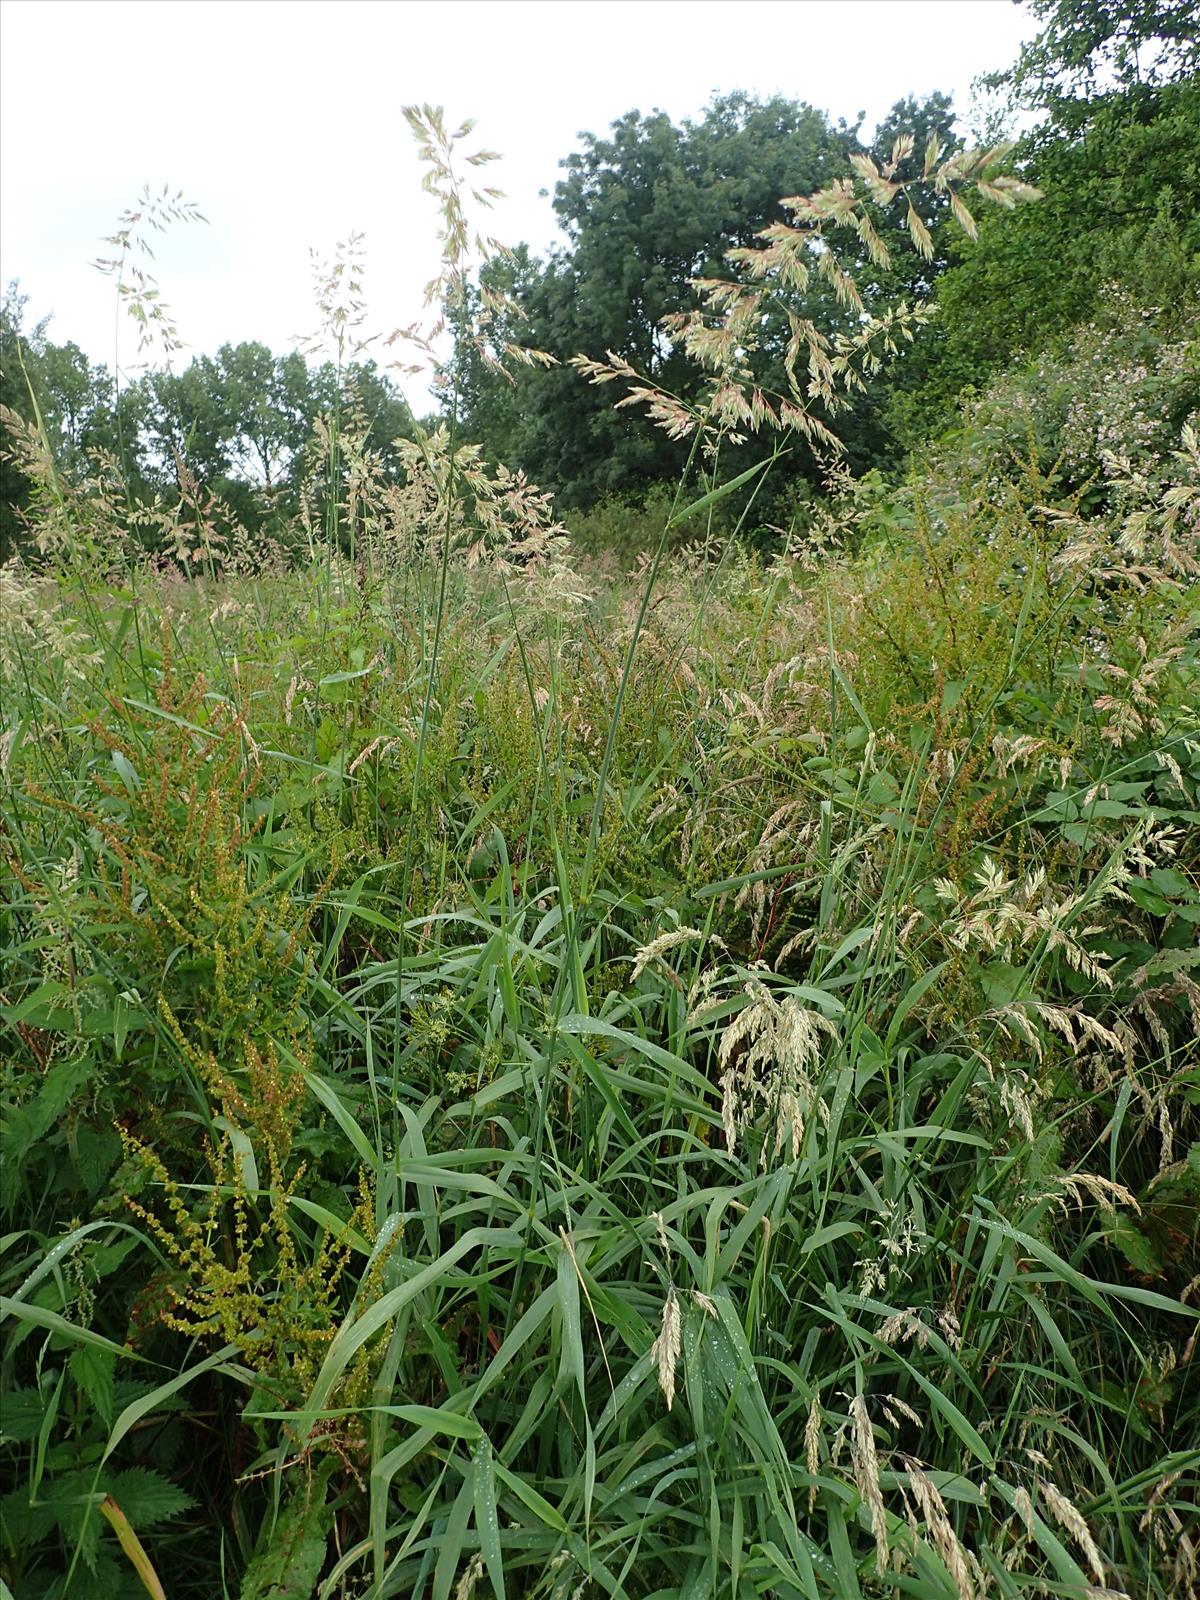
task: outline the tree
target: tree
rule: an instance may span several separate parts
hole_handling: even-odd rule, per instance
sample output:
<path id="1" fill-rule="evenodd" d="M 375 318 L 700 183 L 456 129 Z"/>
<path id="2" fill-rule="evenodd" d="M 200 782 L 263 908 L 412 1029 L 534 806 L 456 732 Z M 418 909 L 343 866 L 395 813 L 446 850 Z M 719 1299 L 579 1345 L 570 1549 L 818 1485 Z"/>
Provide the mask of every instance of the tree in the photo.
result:
<path id="1" fill-rule="evenodd" d="M 394 471 L 400 471 L 400 455 L 396 448 L 397 440 L 415 438 L 415 417 L 403 394 L 373 360 L 353 364 L 349 370 L 349 386 L 354 393 L 367 423 L 366 446 L 378 453 L 387 467 Z"/>
<path id="2" fill-rule="evenodd" d="M 27 299 L 15 281 L 8 285 L 0 312 L 0 404 L 30 427 L 39 423 L 58 469 L 78 475 L 86 468 L 88 452 L 101 447 L 116 455 L 123 426 L 136 439 L 139 429 L 140 397 L 126 392 L 116 410 L 111 376 L 103 365 L 92 365 L 76 344 L 55 345 L 48 337 L 49 316 L 26 333 L 22 323 Z M 0 421 L 0 560 L 21 546 L 22 513 L 28 504 L 33 484 L 10 455 L 14 443 L 13 426 Z"/>
<path id="3" fill-rule="evenodd" d="M 147 399 L 146 444 L 159 476 L 159 490 L 169 501 L 177 489 L 177 466 L 181 463 L 196 480 L 221 497 L 244 527 L 253 532 L 282 525 L 295 513 L 316 418 L 336 411 L 348 399 L 360 410 L 367 428 L 366 443 L 395 468 L 394 440 L 411 432 L 411 415 L 402 395 L 373 362 L 351 364 L 340 375 L 334 362 L 311 365 L 297 352 L 278 357 L 260 342 L 221 345 L 215 357 L 199 356 L 179 373 L 159 372 L 145 376 L 140 386 Z"/>
<path id="4" fill-rule="evenodd" d="M 293 456 L 303 448 L 311 429 L 313 407 L 312 380 L 302 356 L 276 357 L 265 345 L 256 342 L 220 346 L 215 362 L 214 378 L 227 433 L 227 449 L 230 469 L 248 482 L 260 485 L 269 497 L 285 477 Z"/>
<path id="5" fill-rule="evenodd" d="M 963 387 L 977 387 L 1023 352 L 1027 357 L 1049 347 L 1094 313 L 1100 298 L 1115 284 L 1150 304 L 1188 315 L 1200 292 L 1200 79 L 1194 71 L 1200 48 L 1200 13 L 1173 0 L 1071 0 L 1035 0 L 1034 9 L 1048 24 L 1008 73 L 995 75 L 1018 102 L 1040 103 L 1047 117 L 1019 141 L 1015 154 L 1019 170 L 1046 195 L 1039 206 L 983 217 L 977 242 L 957 242 L 954 261 L 936 286 L 941 320 L 910 365 L 911 384 L 889 408 L 895 429 L 911 443 L 947 425 Z"/>
<path id="6" fill-rule="evenodd" d="M 812 192 L 847 172 L 851 156 L 873 154 L 884 164 L 898 133 L 916 134 L 918 167 L 932 135 L 943 157 L 958 148 L 949 96 L 899 101 L 867 149 L 854 131 L 808 106 L 779 98 L 763 102 L 739 93 L 714 101 L 698 119 L 676 125 L 662 113 L 630 113 L 613 124 L 607 137 L 584 136 L 581 149 L 566 159 L 553 202 L 567 241 L 539 262 L 524 248 L 487 266 L 480 287 L 514 299 L 527 321 L 498 319 L 495 341 L 520 340 L 552 353 L 561 365 L 519 374 L 515 384 L 496 374 L 467 347 L 460 351 L 455 377 L 466 433 L 556 492 L 565 505 L 587 505 L 605 493 L 635 491 L 677 475 L 685 454 L 678 444 L 613 408 L 610 395 L 583 387 L 565 365 L 578 352 L 600 361 L 611 351 L 666 388 L 685 396 L 697 392 L 697 370 L 664 331 L 663 319 L 697 305 L 690 280 L 724 273 L 727 251 L 750 246 L 762 229 L 784 218 L 781 197 Z M 847 251 L 868 311 L 901 298 L 923 298 L 951 258 L 941 239 L 949 201 L 942 196 L 931 214 L 936 250 L 927 262 L 907 248 L 893 249 L 890 268 L 877 267 L 863 244 Z M 852 462 L 860 467 L 876 462 L 889 446 L 881 421 L 887 385 L 874 379 L 844 434 Z M 853 333 L 859 313 L 840 303 L 829 283 L 813 278 L 804 313 L 831 333 Z M 781 316 L 758 342 L 756 376 L 766 386 L 781 384 L 789 331 Z M 907 208 L 899 201 L 881 225 L 885 240 L 907 242 Z"/>
<path id="7" fill-rule="evenodd" d="M 1200 68 L 1200 14 L 1193 0 L 1029 0 L 1031 12 L 1046 23 L 1041 33 L 1023 48 L 1016 64 L 1005 72 L 992 75 L 992 82 L 1009 87 L 1028 104 L 1041 105 L 1103 90 L 1106 80 L 1123 92 L 1140 85 L 1154 86 L 1181 81 Z"/>
<path id="8" fill-rule="evenodd" d="M 46 318 L 27 335 L 23 329 L 24 312 L 29 297 L 20 293 L 18 281 L 14 280 L 7 285 L 0 308 L 0 403 L 7 412 L 29 421 L 33 415 L 26 373 L 30 365 L 36 366 L 39 352 L 45 343 Z M 6 560 L 17 546 L 20 527 L 20 515 L 30 500 L 31 483 L 12 458 L 13 434 L 8 421 L 0 417 L 0 561 Z"/>
<path id="9" fill-rule="evenodd" d="M 314 367 L 297 353 L 277 357 L 263 343 L 224 344 L 214 356 L 199 355 L 180 371 L 152 371 L 116 391 L 111 375 L 103 365 L 91 365 L 75 344 L 55 345 L 46 336 L 48 319 L 26 334 L 21 327 L 27 298 L 11 283 L 0 307 L 0 403 L 28 424 L 34 420 L 34 398 L 56 468 L 76 479 L 89 469 L 89 455 L 102 450 L 118 462 L 128 496 L 134 504 L 160 500 L 169 507 L 179 496 L 183 474 L 219 497 L 250 532 L 278 529 L 296 513 L 316 418 L 349 404 L 362 417 L 366 443 L 394 471 L 400 470 L 395 440 L 412 436 L 413 417 L 401 393 L 373 361 L 350 365 L 340 374 L 332 361 Z M 33 485 L 6 455 L 0 461 L 0 558 L 19 546 L 22 509 L 27 505 Z M 12 445 L 12 428 L 4 426 L 0 448 Z"/>
<path id="10" fill-rule="evenodd" d="M 691 367 L 663 333 L 662 318 L 695 304 L 688 280 L 719 270 L 727 249 L 749 243 L 758 230 L 780 216 L 779 196 L 817 187 L 844 168 L 854 133 L 811 107 L 778 98 L 763 102 L 738 93 L 713 102 L 699 119 L 676 125 L 663 113 L 630 113 L 613 124 L 607 137 L 585 135 L 581 149 L 565 159 L 553 205 L 567 240 L 539 264 L 525 251 L 491 264 L 484 282 L 512 294 L 527 316 L 521 338 L 564 363 L 579 351 L 600 358 L 610 349 L 669 386 L 695 382 Z M 605 492 L 635 489 L 676 474 L 682 459 L 679 447 L 616 411 L 563 366 L 520 373 L 513 391 L 506 380 L 469 361 L 460 381 L 466 430 L 573 504 L 586 504 Z"/>

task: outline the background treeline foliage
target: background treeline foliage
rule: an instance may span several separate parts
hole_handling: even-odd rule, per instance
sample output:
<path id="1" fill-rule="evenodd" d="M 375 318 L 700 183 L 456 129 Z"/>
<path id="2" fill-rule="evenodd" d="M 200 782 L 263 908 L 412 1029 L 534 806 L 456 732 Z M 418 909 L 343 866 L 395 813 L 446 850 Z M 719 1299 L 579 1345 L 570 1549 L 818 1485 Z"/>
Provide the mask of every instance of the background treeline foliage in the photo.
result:
<path id="1" fill-rule="evenodd" d="M 778 98 L 763 102 L 741 93 L 715 100 L 699 119 L 676 125 L 664 114 L 629 114 L 614 124 L 608 138 L 585 137 L 583 149 L 568 157 L 552 203 L 566 240 L 540 261 L 523 249 L 488 266 L 484 283 L 514 298 L 523 317 L 495 327 L 496 341 L 518 334 L 555 357 L 559 366 L 528 369 L 511 384 L 468 349 L 456 376 L 467 429 L 499 457 L 517 463 L 568 507 L 589 507 L 606 494 L 636 492 L 677 475 L 688 450 L 611 405 L 611 395 L 582 385 L 566 363 L 578 352 L 599 360 L 610 351 L 686 399 L 696 393 L 697 369 L 663 334 L 661 319 L 697 304 L 690 280 L 726 274 L 725 252 L 751 244 L 760 230 L 785 218 L 779 197 L 813 192 L 848 172 L 851 154 L 867 153 L 884 163 L 898 134 L 911 133 L 922 156 L 932 133 L 947 153 L 959 147 L 949 96 L 901 100 L 866 147 L 855 130 L 806 105 Z M 901 247 L 887 272 L 872 266 L 863 246 L 850 259 L 868 309 L 927 292 L 948 261 L 940 229 L 935 229 L 935 257 L 927 262 Z M 843 436 L 853 464 L 874 465 L 890 450 L 880 419 L 882 389 L 866 397 Z M 826 282 L 814 279 L 807 304 L 796 309 L 823 329 L 849 331 L 855 315 L 838 306 Z M 788 328 L 782 316 L 755 375 L 766 388 L 781 389 Z M 898 200 L 882 233 L 894 245 L 903 231 L 904 203 Z"/>
<path id="2" fill-rule="evenodd" d="M 1032 8 L 1046 25 L 1015 66 L 989 80 L 1005 107 L 974 135 L 990 141 L 1022 105 L 1039 116 L 1013 152 L 1016 172 L 1046 192 L 1040 205 L 984 209 L 973 240 L 934 207 L 930 260 L 904 247 L 906 203 L 898 197 L 881 232 L 893 263 L 881 271 L 861 244 L 849 263 L 868 312 L 896 301 L 932 298 L 941 315 L 917 344 L 877 377 L 838 429 L 851 471 L 896 470 L 910 450 L 953 423 L 960 398 L 1009 366 L 1057 349 L 1119 289 L 1179 331 L 1191 325 L 1197 293 L 1200 240 L 1200 98 L 1195 7 L 1175 0 L 1073 6 L 1042 0 Z M 846 172 L 854 155 L 885 163 L 898 133 L 913 133 L 916 169 L 933 135 L 946 155 L 962 145 L 949 96 L 900 99 L 870 140 L 806 103 L 736 94 L 717 98 L 694 120 L 631 111 L 565 158 L 552 201 L 563 239 L 541 259 L 524 246 L 490 262 L 450 320 L 475 318 L 481 289 L 506 298 L 485 322 L 496 350 L 512 339 L 550 354 L 557 364 L 505 375 L 465 338 L 443 375 L 461 436 L 556 494 L 560 508 L 581 514 L 611 496 L 637 500 L 677 476 L 686 448 L 611 403 L 613 395 L 582 383 L 566 363 L 578 352 L 600 361 L 610 351 L 685 400 L 697 392 L 697 370 L 663 332 L 662 319 L 696 304 L 692 279 L 726 272 L 725 255 L 783 216 L 779 197 L 812 192 Z M 31 387 L 62 465 L 72 469 L 91 448 L 113 454 L 137 497 L 169 502 L 179 493 L 180 463 L 254 533 L 282 527 L 296 515 L 314 421 L 344 399 L 337 370 L 247 343 L 197 358 L 181 372 L 151 373 L 121 388 L 73 344 L 56 345 L 43 323 L 21 337 L 23 298 L 13 284 L 2 303 L 3 404 L 29 417 Z M 411 436 L 411 417 L 385 371 L 368 361 L 342 375 L 370 423 L 369 443 L 395 472 L 394 440 Z M 763 520 L 779 522 L 820 483 L 820 468 L 806 453 L 794 452 L 776 472 Z M 800 313 L 833 335 L 853 328 L 856 313 L 838 305 L 827 282 L 815 276 Z M 10 460 L 0 465 L 0 547 L 12 546 L 29 484 Z M 787 330 L 783 317 L 756 357 L 755 377 L 767 389 L 780 387 Z M 732 473 L 756 458 L 753 439 L 724 463 Z"/>
<path id="3" fill-rule="evenodd" d="M 309 452 L 317 419 L 350 402 L 361 411 L 367 427 L 366 444 L 398 471 L 395 440 L 411 436 L 413 418 L 401 392 L 373 361 L 351 364 L 340 375 L 335 363 L 311 364 L 296 352 L 278 356 L 258 341 L 223 345 L 214 357 L 199 355 L 180 371 L 151 371 L 118 386 L 105 364 L 92 364 L 75 343 L 57 344 L 49 337 L 48 318 L 29 330 L 22 327 L 26 298 L 15 283 L 8 285 L 0 312 L 0 403 L 32 421 L 35 403 L 58 467 L 68 475 L 80 476 L 91 452 L 102 452 L 113 459 L 134 501 L 176 503 L 181 491 L 181 469 L 226 504 L 235 519 L 252 534 L 277 532 L 295 521 L 309 466 Z M 0 559 L 17 543 L 32 485 L 19 464 L 5 454 L 0 461 Z M 0 451 L 12 442 L 8 423 L 0 425 Z"/>

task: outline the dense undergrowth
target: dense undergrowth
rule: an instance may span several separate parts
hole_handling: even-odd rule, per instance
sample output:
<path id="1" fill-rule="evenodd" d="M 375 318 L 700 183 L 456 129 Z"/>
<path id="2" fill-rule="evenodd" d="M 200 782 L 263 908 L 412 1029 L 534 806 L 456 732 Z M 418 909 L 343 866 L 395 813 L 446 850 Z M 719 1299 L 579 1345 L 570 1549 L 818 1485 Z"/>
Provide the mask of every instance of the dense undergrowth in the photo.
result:
<path id="1" fill-rule="evenodd" d="M 803 507 L 771 557 L 742 539 L 760 468 L 721 486 L 721 446 L 764 425 L 832 450 L 828 421 L 927 317 L 922 307 L 859 318 L 854 285 L 814 236 L 848 225 L 884 260 L 863 196 L 908 197 L 903 140 L 891 165 L 810 198 L 670 333 L 702 363 L 702 397 L 682 402 L 616 357 L 579 363 L 593 382 L 625 381 L 706 474 L 639 512 L 601 506 L 568 538 L 544 495 L 446 428 L 399 440 L 385 463 L 349 393 L 319 427 L 296 521 L 258 545 L 178 458 L 176 498 L 138 501 L 111 456 L 64 476 L 37 425 L 5 418 L 31 499 L 22 557 L 0 568 L 0 1010 L 3 1533 L 0 1600 L 508 1596 L 828 1600 L 1195 1595 L 1200 1577 L 1200 1399 L 1194 1357 L 1200 1301 L 1200 630 L 1194 306 L 1150 314 L 1115 297 L 1063 346 L 993 383 L 899 486 L 871 476 Z M 468 305 L 453 142 L 428 110 L 410 113 L 443 208 L 444 301 Z M 972 226 L 961 188 L 1012 204 L 1028 187 L 996 173 L 996 151 L 942 155 L 932 141 L 923 174 Z M 785 395 L 765 396 L 745 369 L 771 293 L 793 323 Z M 827 338 L 790 308 L 811 270 L 849 307 L 854 334 Z M 329 321 L 343 375 L 355 307 Z"/>
<path id="2" fill-rule="evenodd" d="M 110 487 L 45 481 L 41 529 L 58 555 L 4 572 L 3 836 L 5 1580 L 14 1596 L 546 1595 L 1184 1595 L 1196 1586 L 1199 1403 L 1191 1374 L 1197 1312 L 1200 727 L 1191 440 L 1154 486 L 1123 480 L 1099 509 L 981 430 L 909 488 L 859 506 L 854 553 L 766 563 L 735 548 L 683 551 L 647 587 L 570 561 L 553 534 L 530 566 L 427 552 L 421 499 L 361 491 L 356 559 L 320 550 L 301 568 L 215 556 L 213 524 L 179 517 L 184 562 L 120 561 L 121 507 Z"/>

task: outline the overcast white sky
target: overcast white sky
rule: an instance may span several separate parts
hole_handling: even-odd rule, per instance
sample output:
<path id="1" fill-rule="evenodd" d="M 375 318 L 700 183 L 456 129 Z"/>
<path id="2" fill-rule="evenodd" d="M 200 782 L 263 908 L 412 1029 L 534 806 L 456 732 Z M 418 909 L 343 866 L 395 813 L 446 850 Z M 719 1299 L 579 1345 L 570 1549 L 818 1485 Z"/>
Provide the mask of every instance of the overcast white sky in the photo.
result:
<path id="1" fill-rule="evenodd" d="M 31 296 L 27 322 L 53 311 L 51 338 L 76 341 L 95 360 L 114 360 L 114 299 L 111 284 L 90 267 L 104 236 L 147 183 L 181 189 L 210 221 L 175 230 L 160 243 L 155 271 L 183 338 L 197 352 L 249 338 L 282 350 L 315 326 L 308 248 L 325 253 L 354 228 L 366 233 L 371 327 L 383 333 L 420 315 L 421 289 L 436 265 L 434 218 L 401 107 L 421 101 L 444 105 L 451 122 L 474 116 L 479 140 L 506 158 L 486 172 L 508 195 L 488 219 L 499 238 L 543 249 L 555 235 L 548 191 L 582 130 L 601 133 L 623 112 L 661 108 L 677 120 L 700 112 L 714 92 L 781 93 L 850 120 L 864 110 L 869 127 L 903 94 L 946 90 L 965 113 L 974 76 L 1008 64 L 1035 24 L 1009 0 L 335 0 L 5 0 L 0 10 L 0 273 Z M 133 329 L 121 333 L 120 361 L 134 360 Z"/>

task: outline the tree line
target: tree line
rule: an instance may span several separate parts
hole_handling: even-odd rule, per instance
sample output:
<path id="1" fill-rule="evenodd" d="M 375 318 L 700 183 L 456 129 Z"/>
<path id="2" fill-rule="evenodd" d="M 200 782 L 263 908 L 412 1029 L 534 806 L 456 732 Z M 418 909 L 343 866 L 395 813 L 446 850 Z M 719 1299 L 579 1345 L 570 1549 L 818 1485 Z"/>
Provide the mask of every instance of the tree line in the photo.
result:
<path id="1" fill-rule="evenodd" d="M 181 492 L 181 469 L 222 499 L 238 522 L 253 532 L 271 533 L 294 518 L 308 469 L 308 453 L 316 420 L 352 400 L 364 423 L 367 444 L 398 472 L 395 440 L 411 436 L 414 419 L 400 390 L 374 362 L 356 362 L 339 371 L 335 363 L 310 364 L 300 353 L 276 354 L 257 341 L 223 345 L 214 356 L 198 355 L 179 371 L 151 371 L 118 386 L 108 366 L 91 362 L 75 343 L 57 344 L 49 337 L 46 320 L 27 330 L 23 325 L 26 300 L 15 283 L 9 285 L 0 308 L 0 403 L 29 420 L 37 412 L 59 469 L 71 475 L 85 472 L 90 455 L 100 451 L 115 462 L 134 502 L 171 501 Z M 0 550 L 15 543 L 31 487 L 17 461 L 0 458 Z"/>
<path id="2" fill-rule="evenodd" d="M 1003 122 L 1024 105 L 1040 114 L 1036 126 L 1017 140 L 1010 159 L 1021 177 L 1044 192 L 1038 205 L 982 210 L 975 238 L 954 225 L 947 197 L 933 205 L 929 259 L 902 247 L 907 207 L 898 197 L 879 230 L 890 249 L 890 268 L 875 267 L 865 241 L 851 252 L 851 269 L 869 314 L 901 300 L 932 300 L 940 314 L 903 357 L 873 380 L 850 416 L 835 423 L 853 472 L 896 468 L 910 449 L 953 423 L 958 398 L 1009 365 L 1055 345 L 1119 286 L 1144 305 L 1194 317 L 1200 278 L 1200 16 L 1191 0 L 1032 0 L 1043 29 L 1012 68 L 985 81 L 1004 109 L 975 134 L 982 145 L 1003 136 Z M 522 371 L 511 384 L 466 346 L 456 375 L 460 406 L 470 435 L 556 492 L 564 506 L 581 506 L 678 477 L 682 448 L 613 406 L 606 392 L 583 386 L 564 364 L 577 350 L 599 360 L 607 349 L 683 396 L 695 391 L 697 376 L 662 334 L 661 318 L 695 304 L 689 280 L 722 272 L 725 254 L 780 218 L 779 196 L 808 193 L 848 172 L 855 155 L 884 164 L 898 134 L 912 133 L 916 170 L 932 136 L 946 154 L 962 147 L 951 99 L 937 94 L 897 102 L 869 141 L 808 105 L 736 95 L 714 101 L 699 119 L 676 126 L 663 113 L 629 114 L 569 157 L 552 201 L 565 241 L 540 260 L 522 250 L 485 268 L 484 283 L 513 297 L 522 314 L 517 325 L 497 325 L 496 340 L 518 336 L 562 364 Z M 825 331 L 847 331 L 856 314 L 838 305 L 827 282 L 814 275 L 799 312 Z M 782 320 L 755 376 L 766 388 L 777 387 L 787 332 Z M 816 464 L 801 457 L 777 476 L 816 477 Z"/>
<path id="3" fill-rule="evenodd" d="M 962 145 L 949 95 L 899 100 L 871 138 L 804 102 L 737 94 L 717 98 L 693 120 L 631 111 L 565 158 L 552 202 L 562 241 L 539 258 L 524 245 L 488 263 L 454 318 L 481 318 L 495 353 L 511 340 L 548 352 L 555 364 L 504 375 L 472 339 L 461 338 L 441 378 L 461 436 L 555 493 L 562 507 L 586 509 L 608 495 L 636 496 L 679 475 L 683 447 L 612 404 L 612 395 L 583 383 L 567 363 L 578 352 L 598 360 L 611 352 L 686 399 L 699 380 L 663 329 L 663 318 L 695 305 L 693 280 L 727 272 L 726 255 L 781 218 L 780 197 L 811 192 L 847 173 L 855 157 L 885 162 L 899 134 L 914 135 L 912 162 L 918 164 L 932 139 L 945 155 Z M 960 396 L 1006 366 L 1047 348 L 1090 315 L 1115 283 L 1144 303 L 1192 315 L 1200 282 L 1200 26 L 1192 0 L 1030 0 L 1043 29 L 1013 67 L 989 80 L 1010 112 L 1021 104 L 1038 109 L 1038 125 L 1018 140 L 1011 158 L 1020 177 L 1045 191 L 1041 204 L 981 214 L 974 239 L 952 224 L 948 196 L 933 204 L 928 257 L 896 247 L 882 269 L 862 242 L 849 262 L 868 313 L 903 300 L 933 300 L 941 315 L 836 424 L 852 471 L 897 468 L 907 451 L 952 423 Z M 315 420 L 344 402 L 348 385 L 383 462 L 397 468 L 393 442 L 412 433 L 413 420 L 399 390 L 374 362 L 317 366 L 253 342 L 226 346 L 176 372 L 151 372 L 121 387 L 74 344 L 54 344 L 45 325 L 23 329 L 23 296 L 11 285 L 0 309 L 0 401 L 27 418 L 37 406 L 57 460 L 71 472 L 96 448 L 114 456 L 135 498 L 179 494 L 181 467 L 220 496 L 252 531 L 281 526 L 296 512 Z M 839 304 L 828 281 L 815 274 L 799 312 L 826 332 L 851 331 L 857 312 Z M 0 462 L 0 542 L 12 544 L 29 486 L 11 458 Z M 783 316 L 760 341 L 755 380 L 777 387 L 789 334 Z M 775 477 L 784 488 L 815 483 L 817 466 L 798 452 Z M 907 228 L 905 203 L 898 198 L 879 229 L 886 245 L 897 245 Z M 988 143 L 1003 131 L 998 124 L 977 131 Z"/>

